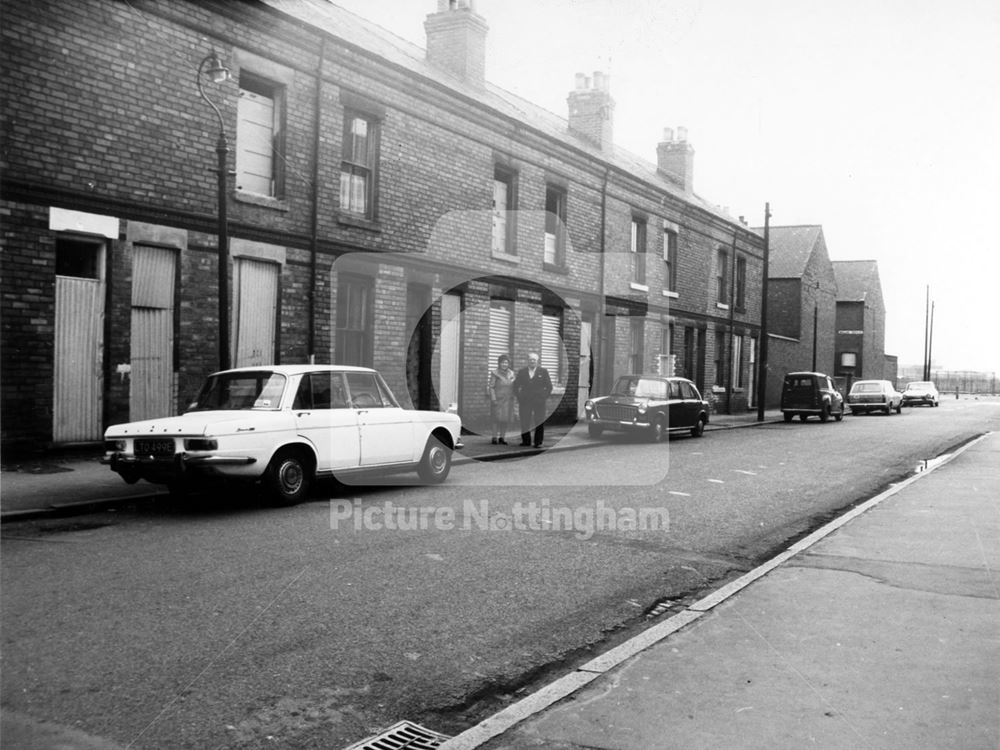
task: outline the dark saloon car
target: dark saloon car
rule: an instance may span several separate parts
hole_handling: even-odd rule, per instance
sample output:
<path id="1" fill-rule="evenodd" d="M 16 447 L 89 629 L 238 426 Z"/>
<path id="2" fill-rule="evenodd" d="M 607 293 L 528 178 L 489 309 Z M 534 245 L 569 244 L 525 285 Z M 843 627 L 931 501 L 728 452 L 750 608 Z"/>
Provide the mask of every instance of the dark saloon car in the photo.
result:
<path id="1" fill-rule="evenodd" d="M 793 372 L 785 375 L 782 391 L 780 407 L 785 421 L 790 422 L 796 414 L 803 422 L 811 415 L 817 416 L 825 423 L 832 415 L 838 422 L 843 419 L 845 409 L 843 397 L 836 388 L 829 376 L 818 372 Z"/>
<path id="2" fill-rule="evenodd" d="M 606 430 L 626 432 L 639 432 L 655 442 L 662 440 L 667 433 L 685 431 L 700 438 L 709 419 L 709 406 L 693 383 L 687 379 L 654 375 L 624 375 L 618 379 L 609 395 L 589 400 L 584 404 L 589 436 L 597 438 Z"/>

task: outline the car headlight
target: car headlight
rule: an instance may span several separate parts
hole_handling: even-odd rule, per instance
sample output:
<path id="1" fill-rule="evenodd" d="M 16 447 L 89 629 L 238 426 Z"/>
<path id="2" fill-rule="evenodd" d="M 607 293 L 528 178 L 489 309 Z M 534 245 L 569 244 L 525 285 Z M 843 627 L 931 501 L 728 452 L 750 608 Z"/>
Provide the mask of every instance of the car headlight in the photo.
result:
<path id="1" fill-rule="evenodd" d="M 184 446 L 187 451 L 210 451 L 217 450 L 218 446 L 216 439 L 208 438 L 186 438 L 184 441 Z"/>
<path id="2" fill-rule="evenodd" d="M 104 440 L 104 448 L 106 452 L 124 452 L 127 448 L 127 441 L 123 439 L 116 439 L 112 440 Z"/>
<path id="3" fill-rule="evenodd" d="M 594 402 L 590 400 L 589 400 L 585 402 L 584 410 L 589 412 L 594 410 Z"/>
<path id="4" fill-rule="evenodd" d="M 637 408 L 637 412 L 640 414 L 645 414 L 647 410 L 647 404 L 643 403 L 640 403 Z"/>

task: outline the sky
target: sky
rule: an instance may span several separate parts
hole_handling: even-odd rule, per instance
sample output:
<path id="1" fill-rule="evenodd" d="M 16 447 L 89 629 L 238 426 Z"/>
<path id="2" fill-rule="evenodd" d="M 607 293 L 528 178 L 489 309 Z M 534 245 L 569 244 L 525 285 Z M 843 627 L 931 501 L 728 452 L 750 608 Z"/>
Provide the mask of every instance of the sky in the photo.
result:
<path id="1" fill-rule="evenodd" d="M 898 356 L 900 366 L 923 364 L 927 294 L 934 303 L 933 356 L 935 369 L 1000 371 L 1000 246 L 996 221 L 1000 204 L 1000 4 L 992 0 L 603 0 L 472 0 L 488 24 L 486 72 L 488 81 L 564 117 L 576 72 L 610 74 L 616 144 L 652 162 L 665 127 L 685 126 L 694 151 L 694 190 L 699 196 L 760 227 L 769 202 L 772 226 L 822 225 L 831 260 L 877 259 L 886 306 L 886 353 Z M 436 11 L 437 0 L 335 0 L 337 4 L 425 48 L 425 15 Z"/>

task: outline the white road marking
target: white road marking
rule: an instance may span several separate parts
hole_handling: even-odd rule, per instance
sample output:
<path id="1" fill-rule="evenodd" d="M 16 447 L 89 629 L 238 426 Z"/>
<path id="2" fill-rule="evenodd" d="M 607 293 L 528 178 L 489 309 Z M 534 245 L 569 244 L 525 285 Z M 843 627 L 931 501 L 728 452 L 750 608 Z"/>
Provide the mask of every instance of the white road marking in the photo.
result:
<path id="1" fill-rule="evenodd" d="M 756 476 L 757 474 L 756 472 L 747 470 L 732 470 L 738 473 L 739 473 L 752 476 Z"/>
<path id="2" fill-rule="evenodd" d="M 712 483 L 725 484 L 724 480 L 716 479 L 709 479 L 707 481 Z"/>
<path id="3" fill-rule="evenodd" d="M 691 497 L 690 493 L 683 492 L 679 491 L 669 491 L 668 495 L 669 494 L 678 496 Z"/>

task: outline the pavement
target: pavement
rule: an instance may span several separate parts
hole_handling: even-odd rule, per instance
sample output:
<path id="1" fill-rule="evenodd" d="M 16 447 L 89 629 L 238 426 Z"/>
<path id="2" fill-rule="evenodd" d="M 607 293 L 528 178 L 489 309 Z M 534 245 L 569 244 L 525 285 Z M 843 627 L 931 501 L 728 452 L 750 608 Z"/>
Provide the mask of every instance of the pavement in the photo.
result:
<path id="1" fill-rule="evenodd" d="M 165 487 L 141 481 L 129 486 L 108 467 L 99 463 L 102 448 L 97 444 L 23 455 L 4 456 L 0 465 L 0 522 L 80 514 L 131 503 L 146 502 L 165 492 Z M 463 435 L 465 448 L 455 453 L 454 465 L 479 460 L 498 460 L 538 453 L 540 449 L 519 447 L 519 435 L 512 432 L 508 437 L 509 446 L 492 445 L 488 436 Z M 579 423 L 575 425 L 546 425 L 545 452 L 600 446 L 601 442 L 592 440 L 587 436 L 585 424 Z M 711 415 L 707 431 L 759 425 L 755 411 L 733 415 Z M 780 411 L 766 411 L 764 423 L 781 420 Z"/>
<path id="2" fill-rule="evenodd" d="M 703 748 L 757 748 L 799 750 L 803 747 L 997 750 L 1000 740 L 1000 433 L 989 433 L 833 521 L 767 563 L 441 745 L 441 750 L 550 748 L 560 750 Z"/>

